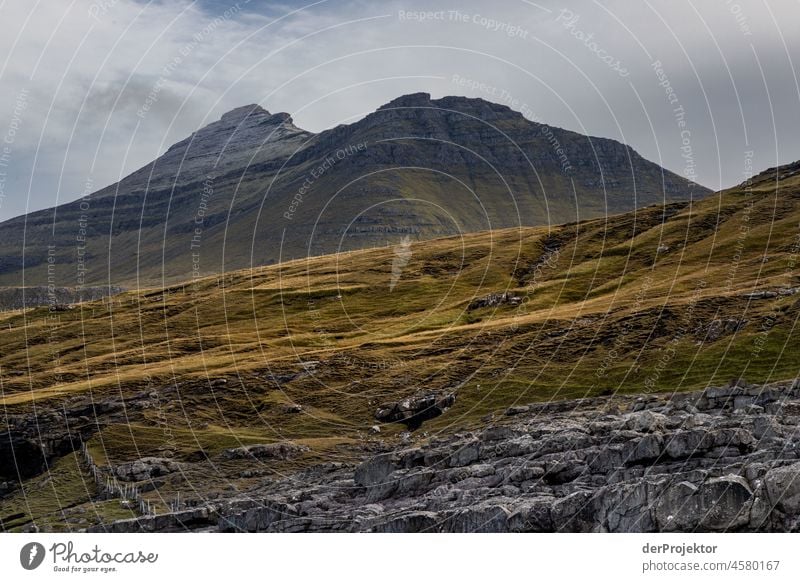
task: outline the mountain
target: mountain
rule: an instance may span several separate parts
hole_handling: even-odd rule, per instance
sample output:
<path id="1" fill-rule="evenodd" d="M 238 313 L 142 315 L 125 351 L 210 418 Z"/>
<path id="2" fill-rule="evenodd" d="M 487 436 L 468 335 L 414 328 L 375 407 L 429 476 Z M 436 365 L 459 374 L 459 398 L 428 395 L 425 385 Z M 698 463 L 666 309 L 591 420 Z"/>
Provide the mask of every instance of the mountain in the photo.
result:
<path id="1" fill-rule="evenodd" d="M 504 229 L 298 260 L 147 290 L 129 291 L 53 314 L 48 307 L 1 313 L 0 529 L 109 529 L 384 530 L 611 530 L 615 531 L 790 530 L 800 509 L 782 489 L 800 478 L 797 461 L 800 359 L 794 347 L 799 340 L 800 162 L 763 172 L 739 186 L 699 201 L 674 203 L 563 225 Z"/>
<path id="2" fill-rule="evenodd" d="M 436 99 L 422 93 L 400 97 L 357 122 L 314 134 L 296 127 L 288 113 L 271 114 L 256 104 L 238 108 L 168 149 L 161 157 L 118 182 L 77 201 L 0 223 L 0 286 L 56 285 L 66 287 L 116 284 L 132 287 L 158 284 L 311 255 L 393 244 L 406 235 L 416 240 L 508 227 L 556 224 L 623 212 L 653 204 L 702 198 L 710 192 L 642 158 L 630 147 L 608 139 L 590 137 L 530 121 L 508 107 L 478 99 L 451 97 Z"/>

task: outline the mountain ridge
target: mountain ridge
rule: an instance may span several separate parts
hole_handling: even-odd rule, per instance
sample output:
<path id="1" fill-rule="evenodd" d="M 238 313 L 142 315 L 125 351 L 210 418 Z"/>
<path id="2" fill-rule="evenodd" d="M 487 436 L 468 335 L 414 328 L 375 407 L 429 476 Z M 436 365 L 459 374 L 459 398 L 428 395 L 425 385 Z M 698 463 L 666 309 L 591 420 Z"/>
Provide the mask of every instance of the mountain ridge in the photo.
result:
<path id="1" fill-rule="evenodd" d="M 238 107 L 168 148 L 163 155 L 114 184 L 73 202 L 0 223 L 0 285 L 15 286 L 55 284 L 75 287 L 78 252 L 86 258 L 86 284 L 136 286 L 184 280 L 207 274 L 306 256 L 396 243 L 401 234 L 420 240 L 488 229 L 567 222 L 626 211 L 650 204 L 704 197 L 709 191 L 642 158 L 630 146 L 532 122 L 507 106 L 480 99 L 451 96 L 433 100 L 429 93 L 415 93 L 394 99 L 358 121 L 314 134 L 297 127 L 288 113 L 271 113 L 255 103 Z M 78 234 L 86 239 L 82 249 L 75 239 Z M 76 223 L 88 225 L 79 234 Z M 192 252 L 202 253 L 201 265 Z M 293 204 L 297 212 L 285 218 Z"/>

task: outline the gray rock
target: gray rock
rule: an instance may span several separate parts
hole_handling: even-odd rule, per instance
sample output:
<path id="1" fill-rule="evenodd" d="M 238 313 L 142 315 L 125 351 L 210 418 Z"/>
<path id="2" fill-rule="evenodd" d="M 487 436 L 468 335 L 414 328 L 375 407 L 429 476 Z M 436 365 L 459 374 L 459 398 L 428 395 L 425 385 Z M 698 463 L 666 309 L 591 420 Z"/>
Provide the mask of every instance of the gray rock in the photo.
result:
<path id="1" fill-rule="evenodd" d="M 136 460 L 130 463 L 121 464 L 114 467 L 114 473 L 117 479 L 123 481 L 134 482 L 148 480 L 170 474 L 182 470 L 183 464 L 165 458 L 147 457 Z"/>
<path id="2" fill-rule="evenodd" d="M 480 455 L 480 441 L 473 441 L 457 448 L 450 457 L 450 461 L 449 463 L 451 467 L 460 467 L 468 465 L 478 460 Z"/>
<path id="3" fill-rule="evenodd" d="M 726 475 L 721 477 L 708 480 L 698 485 L 684 481 L 667 488 L 657 501 L 655 510 L 656 520 L 662 531 L 720 531 L 735 530 L 749 523 L 751 505 L 753 497 L 751 489 L 745 479 L 736 475 Z"/>
<path id="4" fill-rule="evenodd" d="M 280 442 L 282 443 L 258 444 L 231 449 L 226 449 L 223 453 L 223 457 L 227 459 L 271 459 L 288 460 L 300 457 L 306 452 L 310 450 L 309 447 L 290 442 Z"/>
<path id="5" fill-rule="evenodd" d="M 641 432 L 648 432 L 653 433 L 663 430 L 667 421 L 667 416 L 647 410 L 642 411 L 634 412 L 623 416 L 624 424 L 624 428 Z"/>
<path id="6" fill-rule="evenodd" d="M 772 506 L 787 514 L 800 515 L 800 463 L 794 463 L 794 464 L 769 470 L 763 477 L 767 498 Z"/>
<path id="7" fill-rule="evenodd" d="M 445 518 L 444 526 L 447 531 L 463 533 L 478 532 L 508 532 L 508 518 L 510 513 L 508 509 L 500 505 L 485 503 L 457 510 L 448 514 Z"/>
<path id="8" fill-rule="evenodd" d="M 554 531 L 554 527 L 551 514 L 551 510 L 554 500 L 553 498 L 534 498 L 526 500 L 520 505 L 516 507 L 508 517 L 508 530 L 514 532 L 550 532 Z"/>
<path id="9" fill-rule="evenodd" d="M 316 465 L 278 479 L 249 480 L 249 490 L 208 494 L 206 514 L 165 515 L 110 527 L 111 531 L 172 531 L 209 528 L 227 531 L 385 531 L 389 532 L 542 531 L 593 532 L 800 531 L 800 395 L 791 382 L 756 387 L 737 379 L 729 385 L 670 397 L 612 397 L 531 405 L 481 431 L 418 436 L 411 445 L 399 438 L 362 441 L 359 464 L 331 463 Z M 155 463 L 143 463 L 127 472 L 148 474 L 151 465 L 175 463 L 167 458 Z M 235 454 L 235 458 L 253 458 L 258 449 Z M 53 423 L 64 422 L 63 417 L 53 417 Z M 625 413 L 638 404 L 640 411 Z M 270 449 L 268 456 L 284 454 Z"/>
<path id="10" fill-rule="evenodd" d="M 421 511 L 405 513 L 399 516 L 394 516 L 385 520 L 379 520 L 370 525 L 369 531 L 387 533 L 414 533 L 436 531 L 441 520 L 436 512 Z"/>
<path id="11" fill-rule="evenodd" d="M 374 457 L 364 462 L 357 467 L 354 474 L 354 480 L 357 485 L 364 487 L 370 487 L 387 482 L 389 475 L 397 469 L 398 465 L 391 454 L 383 454 Z"/>

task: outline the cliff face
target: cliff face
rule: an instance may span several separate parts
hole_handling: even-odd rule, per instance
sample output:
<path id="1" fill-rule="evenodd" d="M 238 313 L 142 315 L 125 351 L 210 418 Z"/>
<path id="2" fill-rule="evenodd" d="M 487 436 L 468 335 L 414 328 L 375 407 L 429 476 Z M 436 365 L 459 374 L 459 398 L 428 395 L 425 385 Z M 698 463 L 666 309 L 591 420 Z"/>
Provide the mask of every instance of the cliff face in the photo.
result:
<path id="1" fill-rule="evenodd" d="M 287 113 L 272 114 L 255 104 L 238 108 L 168 149 L 161 157 L 115 184 L 74 202 L 0 224 L 0 284 L 12 286 L 54 284 L 66 287 L 88 284 L 150 285 L 315 254 L 395 243 L 408 234 L 415 240 L 520 225 L 554 224 L 620 212 L 655 203 L 701 197 L 709 192 L 645 160 L 629 147 L 612 140 L 593 138 L 532 122 L 507 107 L 478 99 L 451 97 L 435 100 L 423 93 L 398 98 L 359 121 L 314 135 L 296 127 Z"/>

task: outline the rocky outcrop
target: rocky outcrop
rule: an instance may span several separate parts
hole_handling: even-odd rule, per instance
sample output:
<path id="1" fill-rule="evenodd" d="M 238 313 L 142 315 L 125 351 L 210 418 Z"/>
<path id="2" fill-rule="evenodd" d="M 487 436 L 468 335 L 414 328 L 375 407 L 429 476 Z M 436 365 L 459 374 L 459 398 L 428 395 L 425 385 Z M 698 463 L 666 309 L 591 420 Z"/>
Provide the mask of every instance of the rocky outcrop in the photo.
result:
<path id="1" fill-rule="evenodd" d="M 441 415 L 455 402 L 455 393 L 430 393 L 420 393 L 399 401 L 382 405 L 375 411 L 375 419 L 385 423 L 400 422 L 412 429 L 416 429 L 425 421 Z"/>
<path id="2" fill-rule="evenodd" d="M 597 398 L 520 406 L 494 424 L 481 430 L 419 440 L 369 456 L 356 466 L 338 463 L 318 465 L 249 492 L 246 499 L 231 499 L 169 516 L 149 517 L 109 526 L 109 531 L 148 531 L 194 529 L 221 531 L 521 532 L 800 531 L 800 435 L 796 429 L 800 416 L 800 391 L 796 382 L 757 386 L 738 379 L 725 386 L 685 395 Z"/>
<path id="3" fill-rule="evenodd" d="M 181 470 L 182 464 L 169 459 L 152 457 L 145 457 L 132 462 L 118 465 L 114 467 L 114 474 L 120 481 L 138 482 L 164 476 Z"/>
<path id="4" fill-rule="evenodd" d="M 494 307 L 505 304 L 518 305 L 522 302 L 522 297 L 513 294 L 509 292 L 504 292 L 502 293 L 492 293 L 480 298 L 475 299 L 469 304 L 467 309 L 470 311 L 487 307 Z"/>
<path id="5" fill-rule="evenodd" d="M 0 497 L 19 488 L 20 479 L 24 480 L 41 474 L 56 460 L 81 448 L 104 425 L 126 423 L 152 404 L 151 393 L 141 392 L 124 399 L 114 396 L 104 398 L 94 397 L 76 397 L 59 408 L 39 407 L 34 413 L 6 415 L 3 419 L 4 426 L 0 425 L 0 486 Z M 132 471 L 138 472 L 139 465 L 134 468 L 135 463 L 122 464 L 121 470 L 124 476 Z M 162 397 L 174 393 L 174 388 L 163 388 Z M 146 458 L 137 463 L 148 462 Z"/>
<path id="6" fill-rule="evenodd" d="M 33 439 L 22 438 L 8 433 L 0 434 L 0 482 L 29 478 L 42 472 L 46 467 L 47 458 L 43 447 Z"/>
<path id="7" fill-rule="evenodd" d="M 309 447 L 289 442 L 279 442 L 281 443 L 259 444 L 224 450 L 223 457 L 227 459 L 274 459 L 287 460 L 299 457 L 309 450 Z"/>

